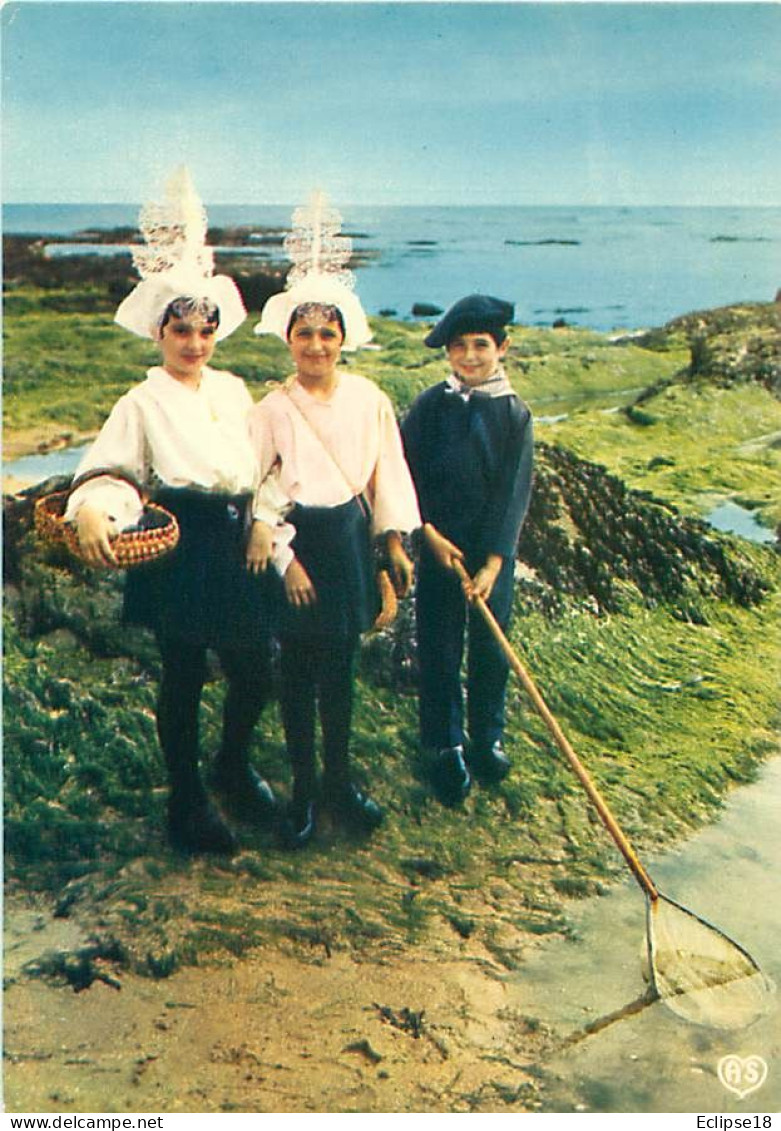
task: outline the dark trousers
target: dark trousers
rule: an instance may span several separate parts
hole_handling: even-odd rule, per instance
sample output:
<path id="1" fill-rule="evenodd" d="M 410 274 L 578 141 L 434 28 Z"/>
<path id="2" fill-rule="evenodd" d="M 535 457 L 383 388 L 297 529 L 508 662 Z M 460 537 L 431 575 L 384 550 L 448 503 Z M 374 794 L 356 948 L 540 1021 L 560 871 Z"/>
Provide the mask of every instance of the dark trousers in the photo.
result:
<path id="1" fill-rule="evenodd" d="M 480 612 L 467 604 L 458 577 L 439 566 L 424 547 L 421 554 L 416 589 L 416 615 L 419 665 L 419 707 L 421 742 L 424 747 L 436 749 L 463 744 L 465 737 L 461 668 L 466 630 L 468 625 L 467 694 L 467 718 L 469 735 L 474 749 L 487 749 L 503 735 L 506 685 L 509 669 L 503 654 Z M 504 562 L 488 604 L 503 630 L 508 626 L 512 607 L 514 562 L 508 559 Z M 473 575 L 483 562 L 466 556 L 465 566 Z"/>
<path id="2" fill-rule="evenodd" d="M 358 637 L 333 637 L 313 636 L 284 636 L 281 641 L 281 712 L 294 781 L 293 790 L 294 801 L 309 801 L 314 795 L 316 779 L 315 740 L 316 708 L 319 712 L 322 735 L 325 791 L 333 797 L 349 782 L 348 761 L 352 714 L 354 661 L 358 642 Z"/>
<path id="3" fill-rule="evenodd" d="M 168 770 L 172 793 L 193 796 L 204 796 L 199 774 L 199 706 L 206 675 L 206 646 L 191 643 L 176 637 L 158 635 L 162 666 L 157 706 L 157 730 Z M 222 741 L 219 757 L 226 767 L 246 765 L 252 732 L 270 695 L 271 685 L 271 667 L 268 645 L 261 647 L 215 649 L 228 685 L 224 703 Z"/>

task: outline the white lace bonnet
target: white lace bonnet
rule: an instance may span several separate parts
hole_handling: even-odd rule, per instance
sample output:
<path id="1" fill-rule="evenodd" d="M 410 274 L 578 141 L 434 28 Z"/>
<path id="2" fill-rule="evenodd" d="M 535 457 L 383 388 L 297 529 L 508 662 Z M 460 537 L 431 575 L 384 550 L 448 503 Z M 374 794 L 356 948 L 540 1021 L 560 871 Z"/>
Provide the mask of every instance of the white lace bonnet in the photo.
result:
<path id="1" fill-rule="evenodd" d="M 229 276 L 213 274 L 214 252 L 206 243 L 207 216 L 187 169 L 183 166 L 176 170 L 166 185 L 166 200 L 162 203 L 151 202 L 141 207 L 139 226 L 145 245 L 132 248 L 133 262 L 142 279 L 116 310 L 115 321 L 124 328 L 142 337 L 156 339 L 159 323 L 169 304 L 179 297 L 209 301 L 219 308 L 220 320 L 215 336 L 217 340 L 224 339 L 234 331 L 247 316 L 239 289 Z"/>
<path id="2" fill-rule="evenodd" d="M 308 205 L 295 210 L 292 217 L 292 230 L 284 240 L 284 248 L 293 265 L 288 275 L 284 291 L 271 297 L 264 306 L 260 322 L 254 328 L 256 334 L 274 334 L 286 342 L 290 316 L 298 306 L 311 303 L 336 306 L 342 314 L 346 331 L 342 349 L 353 351 L 371 340 L 372 334 L 366 315 L 354 290 L 354 275 L 347 267 L 352 249 L 352 241 L 341 233 L 342 218 L 337 210 L 330 208 L 322 192 L 314 192 Z"/>

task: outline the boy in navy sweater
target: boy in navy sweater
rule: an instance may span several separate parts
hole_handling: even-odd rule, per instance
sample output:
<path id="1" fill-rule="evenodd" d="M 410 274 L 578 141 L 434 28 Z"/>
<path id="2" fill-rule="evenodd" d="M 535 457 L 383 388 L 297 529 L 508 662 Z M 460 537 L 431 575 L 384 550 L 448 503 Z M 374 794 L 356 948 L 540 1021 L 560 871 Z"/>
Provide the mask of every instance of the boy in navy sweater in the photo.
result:
<path id="1" fill-rule="evenodd" d="M 436 794 L 444 804 L 457 804 L 468 795 L 473 775 L 482 782 L 499 782 L 508 772 L 511 764 L 503 748 L 504 711 L 508 664 L 479 611 L 467 603 L 452 562 L 461 561 L 473 580 L 467 598 L 483 597 L 505 631 L 512 608 L 515 551 L 529 502 L 532 478 L 533 437 L 531 412 L 512 389 L 501 365 L 509 345 L 506 329 L 514 315 L 513 305 L 488 296 L 472 295 L 457 302 L 426 337 L 425 344 L 432 348 L 444 346 L 453 371 L 448 378 L 418 396 L 401 427 L 405 453 L 416 487 L 424 526 L 416 593 L 416 613 L 420 675 L 420 726 L 422 746 L 433 754 L 432 779 Z M 468 745 L 464 726 L 461 666 L 467 622 L 469 641 L 466 684 Z"/>

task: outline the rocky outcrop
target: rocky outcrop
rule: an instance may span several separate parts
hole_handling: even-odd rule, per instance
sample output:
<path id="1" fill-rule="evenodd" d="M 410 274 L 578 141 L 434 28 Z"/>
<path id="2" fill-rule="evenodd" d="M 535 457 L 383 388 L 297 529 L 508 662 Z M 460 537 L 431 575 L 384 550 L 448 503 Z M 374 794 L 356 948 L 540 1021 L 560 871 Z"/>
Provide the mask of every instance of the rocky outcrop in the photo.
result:
<path id="1" fill-rule="evenodd" d="M 682 339 L 688 343 L 691 354 L 690 366 L 681 376 L 685 379 L 704 379 L 727 385 L 756 381 L 781 397 L 781 302 L 763 304 L 742 304 L 691 313 L 675 319 L 664 326 L 632 338 L 634 344 L 656 350 L 668 348 L 671 343 Z"/>
<path id="2" fill-rule="evenodd" d="M 518 553 L 517 584 L 519 611 L 537 610 L 554 619 L 574 609 L 598 616 L 619 612 L 638 602 L 647 606 L 664 606 L 677 618 L 694 623 L 707 624 L 706 600 L 716 598 L 746 607 L 761 602 L 769 584 L 737 539 L 720 534 L 703 522 L 681 515 L 674 506 L 643 492 L 632 490 L 601 466 L 581 459 L 566 449 L 543 443 L 536 444 L 535 486 Z M 411 602 L 403 602 L 399 618 L 392 628 L 367 640 L 364 653 L 379 681 L 403 686 L 415 680 L 414 616 Z"/>

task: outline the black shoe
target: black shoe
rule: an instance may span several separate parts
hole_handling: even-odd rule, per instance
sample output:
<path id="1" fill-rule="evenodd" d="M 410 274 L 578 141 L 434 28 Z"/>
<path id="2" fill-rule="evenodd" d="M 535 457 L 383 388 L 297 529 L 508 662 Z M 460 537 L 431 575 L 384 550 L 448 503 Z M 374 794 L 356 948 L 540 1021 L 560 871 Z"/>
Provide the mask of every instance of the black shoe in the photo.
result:
<path id="1" fill-rule="evenodd" d="M 316 825 L 316 814 L 314 802 L 308 801 L 301 803 L 294 802 L 290 805 L 280 828 L 280 839 L 283 847 L 290 849 L 298 849 L 303 847 L 312 839 Z"/>
<path id="2" fill-rule="evenodd" d="M 273 824 L 278 814 L 278 802 L 270 786 L 253 768 L 246 764 L 240 767 L 224 764 L 217 760 L 211 779 L 211 785 L 222 800 L 231 815 L 242 821 L 268 827 Z"/>
<path id="3" fill-rule="evenodd" d="M 205 798 L 195 800 L 171 797 L 168 804 L 168 838 L 174 848 L 190 854 L 213 853 L 232 855 L 238 850 L 236 838 L 215 807 Z"/>
<path id="4" fill-rule="evenodd" d="M 440 749 L 431 771 L 432 784 L 437 797 L 443 804 L 451 806 L 461 803 L 469 793 L 471 786 L 471 777 L 464 758 L 464 751 L 461 745 Z"/>
<path id="5" fill-rule="evenodd" d="M 368 833 L 374 830 L 382 823 L 384 816 L 382 809 L 374 800 L 352 783 L 348 784 L 332 794 L 330 801 L 330 807 L 336 819 L 352 831 Z"/>
<path id="6" fill-rule="evenodd" d="M 504 750 L 501 740 L 495 740 L 488 750 L 478 748 L 470 754 L 469 763 L 474 775 L 480 782 L 488 784 L 497 783 L 503 780 L 511 770 L 511 762 Z"/>

